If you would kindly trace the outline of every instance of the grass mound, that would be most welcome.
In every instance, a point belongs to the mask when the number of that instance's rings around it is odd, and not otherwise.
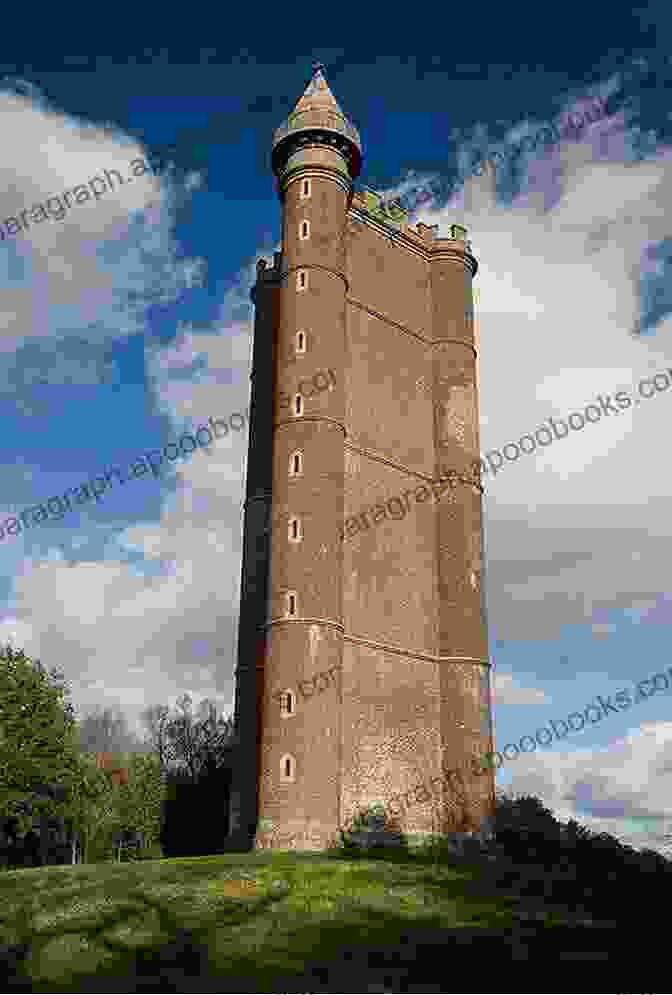
[[[555,911],[538,909],[528,917],[519,898],[492,890],[477,866],[438,864],[410,857],[403,861],[336,858],[332,855],[258,850],[252,853],[122,864],[43,868],[17,871],[0,876],[0,934],[7,991],[169,991],[182,992],[451,991],[466,969],[479,978],[478,990],[507,990],[482,985],[484,973],[508,971],[520,960],[582,969],[581,979],[592,961],[601,966],[616,954],[615,931],[577,925]],[[547,990],[531,975],[528,989],[518,976],[515,991]]]

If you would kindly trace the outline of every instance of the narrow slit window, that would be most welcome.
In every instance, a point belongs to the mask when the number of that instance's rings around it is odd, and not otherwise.
[[[287,616],[296,616],[296,605],[297,601],[296,592],[288,592],[286,596],[287,602]]]
[[[281,715],[286,717],[295,714],[294,700],[294,693],[290,690],[286,690],[281,697]]]
[[[299,331],[296,336],[296,353],[306,353],[306,336],[304,331]]]
[[[286,781],[294,781],[295,773],[295,765],[294,758],[290,755],[284,755],[281,759],[280,770],[281,776],[281,780]]]
[[[299,270],[297,274],[297,291],[304,291],[307,287],[307,272],[304,270]]]
[[[303,455],[299,450],[298,452],[293,453],[290,462],[290,476],[302,475],[303,461]]]
[[[310,228],[309,221],[303,220],[300,225],[299,236],[301,240],[309,239],[310,234]]]
[[[302,405],[303,399],[299,393],[295,397],[295,413],[297,416],[302,414]]]
[[[289,540],[296,542],[301,541],[302,537],[302,532],[300,522],[298,518],[290,518],[289,533]]]
[[[311,185],[310,180],[307,179],[302,181],[301,188],[301,192],[300,196],[302,200],[310,197],[311,193]]]

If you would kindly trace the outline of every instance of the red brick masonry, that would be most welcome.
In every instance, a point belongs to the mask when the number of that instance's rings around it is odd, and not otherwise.
[[[527,735],[520,738],[519,745],[511,743],[506,745],[501,752],[485,753],[482,758],[472,757],[473,772],[476,776],[480,776],[493,766],[498,769],[503,766],[503,759],[512,760],[520,753],[533,752],[537,745],[548,746],[553,741],[553,732],[558,739],[564,738],[570,730],[580,732],[588,720],[593,724],[599,721],[611,711],[615,713],[650,697],[658,691],[668,691],[672,680],[672,667],[665,673],[660,672],[640,681],[636,684],[637,692],[633,701],[628,690],[619,691],[613,696],[618,707],[611,703],[611,698],[607,697],[605,701],[601,695],[596,696],[600,707],[591,703],[584,708],[585,718],[583,713],[575,712],[569,714],[566,722],[562,720],[551,720],[549,724],[554,732],[546,728],[538,729],[535,736]],[[402,810],[411,806],[414,802],[419,804],[428,801],[431,797],[435,782],[447,783],[456,795],[460,798],[460,790],[464,795],[464,782],[460,768],[455,768],[431,779],[427,784],[423,783],[416,785],[403,794],[392,795],[392,800],[400,804],[400,808],[396,810],[390,809],[393,815],[399,815]],[[578,728],[571,725],[571,718],[577,716],[582,722],[582,726]],[[542,731],[549,733],[549,740],[541,741],[537,738]],[[649,693],[644,692],[642,686],[651,682],[653,690]],[[517,753],[510,757],[506,757],[506,751],[509,747],[515,749]],[[459,790],[450,781],[453,777],[462,782]],[[556,724],[566,725],[564,733],[558,734]],[[656,678],[666,681],[662,687],[655,684]],[[526,748],[522,745],[525,739],[531,742],[531,748]],[[591,717],[588,713],[591,708],[598,717]],[[498,764],[495,758],[499,758]]]
[[[431,482],[430,486],[423,484],[418,487],[405,490],[401,493],[406,500],[406,506],[399,495],[388,499],[385,504],[378,503],[365,511],[361,511],[346,520],[340,534],[341,541],[345,541],[345,530],[350,538],[363,529],[359,526],[360,519],[364,522],[364,526],[367,530],[370,526],[366,517],[369,511],[374,511],[373,520],[374,525],[386,518],[386,507],[390,512],[390,517],[397,520],[405,517],[410,508],[409,494],[415,493],[416,500],[421,503],[425,501],[431,496],[438,501],[449,488],[453,489],[458,482],[478,487],[482,492],[483,488],[480,483],[480,463],[474,463],[474,469],[476,476],[472,478],[462,476],[455,471],[449,471],[447,476]],[[398,503],[393,508],[393,502]],[[392,513],[397,510],[397,514]]]

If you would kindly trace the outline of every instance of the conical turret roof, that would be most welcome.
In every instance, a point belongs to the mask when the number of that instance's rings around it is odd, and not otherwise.
[[[340,117],[345,118],[343,113],[330,89],[324,73],[324,66],[320,63],[316,63],[313,70],[313,74],[306,87],[304,92],[295,105],[292,113],[305,112],[312,110],[335,111]]]
[[[324,74],[324,67],[320,62],[313,65],[313,73],[303,93],[299,98],[287,119],[273,134],[273,147],[274,153],[280,143],[290,136],[304,132],[317,130],[330,132],[344,136],[355,146],[358,154],[356,158],[361,162],[361,140],[357,130],[341,109],[330,88]]]

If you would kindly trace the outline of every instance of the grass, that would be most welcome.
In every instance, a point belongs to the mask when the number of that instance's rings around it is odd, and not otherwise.
[[[0,940],[7,979],[3,991],[70,992],[172,991],[176,992],[467,991],[470,970],[476,991],[549,991],[557,978],[517,977],[513,988],[501,977],[524,962],[571,968],[583,987],[564,990],[586,990],[586,971],[617,955],[621,939],[575,923],[570,914],[544,904],[525,922],[529,908],[519,896],[496,890],[478,865],[439,864],[416,857],[380,860],[278,851],[116,864],[47,867],[0,874]],[[487,971],[500,980],[483,985]]]

